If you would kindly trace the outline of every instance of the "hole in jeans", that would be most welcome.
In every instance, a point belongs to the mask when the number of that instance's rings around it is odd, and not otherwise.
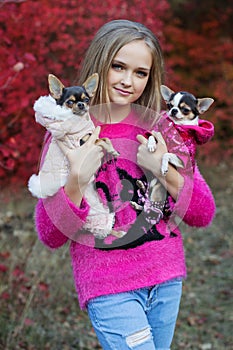
[[[145,342],[151,339],[151,335],[150,328],[148,327],[144,329],[143,329],[132,334],[126,337],[126,342],[129,347],[132,348]]]

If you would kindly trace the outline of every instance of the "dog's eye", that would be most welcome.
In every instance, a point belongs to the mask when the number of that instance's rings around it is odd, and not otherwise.
[[[169,109],[170,109],[174,106],[170,103],[167,103],[168,110]]]
[[[188,115],[189,114],[191,110],[187,108],[185,108],[185,107],[181,109],[183,114],[186,115]]]
[[[74,101],[73,100],[70,100],[66,101],[66,103],[68,107],[72,107],[74,103]]]
[[[88,103],[89,103],[90,100],[87,96],[83,101],[83,102]]]

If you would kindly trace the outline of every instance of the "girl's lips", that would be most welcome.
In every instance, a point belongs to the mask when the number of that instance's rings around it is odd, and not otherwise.
[[[132,93],[132,92],[125,90],[123,90],[119,88],[114,87],[115,90],[119,93],[123,95],[131,95]]]

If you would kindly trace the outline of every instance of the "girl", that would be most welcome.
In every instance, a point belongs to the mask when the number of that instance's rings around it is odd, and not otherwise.
[[[99,87],[93,99],[92,118],[97,127],[88,141],[77,149],[69,150],[59,143],[60,148],[68,158],[70,165],[70,172],[67,184],[52,197],[38,201],[36,209],[36,226],[39,237],[43,243],[51,248],[59,248],[70,239],[70,250],[75,284],[81,308],[86,308],[100,343],[104,349],[138,349],[142,350],[170,349],[181,297],[182,281],[186,274],[182,237],[175,221],[177,215],[190,226],[204,227],[211,223],[215,210],[215,204],[210,190],[195,165],[194,172],[186,154],[182,153],[185,169],[178,171],[170,164],[166,177],[162,176],[160,171],[162,155],[167,152],[166,133],[160,123],[156,124],[160,110],[160,86],[162,82],[163,62],[161,51],[158,41],[151,31],[141,24],[125,20],[115,20],[104,25],[96,34],[87,52],[81,72],[80,83],[84,82],[91,74],[98,72],[100,79]],[[85,188],[95,173],[96,190],[103,201],[115,215],[114,229],[122,230],[127,233],[122,238],[108,237],[104,240],[95,239],[91,233],[81,230],[89,211],[89,206],[85,199]],[[144,194],[138,186],[138,179],[147,186],[155,178],[160,187],[159,200],[152,203],[150,210],[137,211],[130,204],[131,200],[143,204]],[[99,137],[109,137],[121,155],[116,159],[105,159],[103,151],[94,141]],[[146,133],[147,129],[151,131],[157,142],[155,152],[148,152]],[[161,198],[161,185],[166,196]],[[44,148],[45,154],[49,141],[49,137]]]

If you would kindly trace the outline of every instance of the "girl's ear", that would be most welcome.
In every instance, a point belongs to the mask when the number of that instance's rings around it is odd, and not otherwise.
[[[84,83],[83,86],[90,97],[94,96],[95,93],[97,89],[99,80],[99,75],[96,73],[95,73],[89,77]]]
[[[162,96],[165,101],[165,102],[169,102],[171,95],[174,94],[174,91],[167,87],[168,86],[162,85],[160,87],[160,91]]]
[[[48,76],[49,90],[52,97],[57,100],[60,98],[63,92],[64,86],[58,78],[52,74],[49,74]]]

